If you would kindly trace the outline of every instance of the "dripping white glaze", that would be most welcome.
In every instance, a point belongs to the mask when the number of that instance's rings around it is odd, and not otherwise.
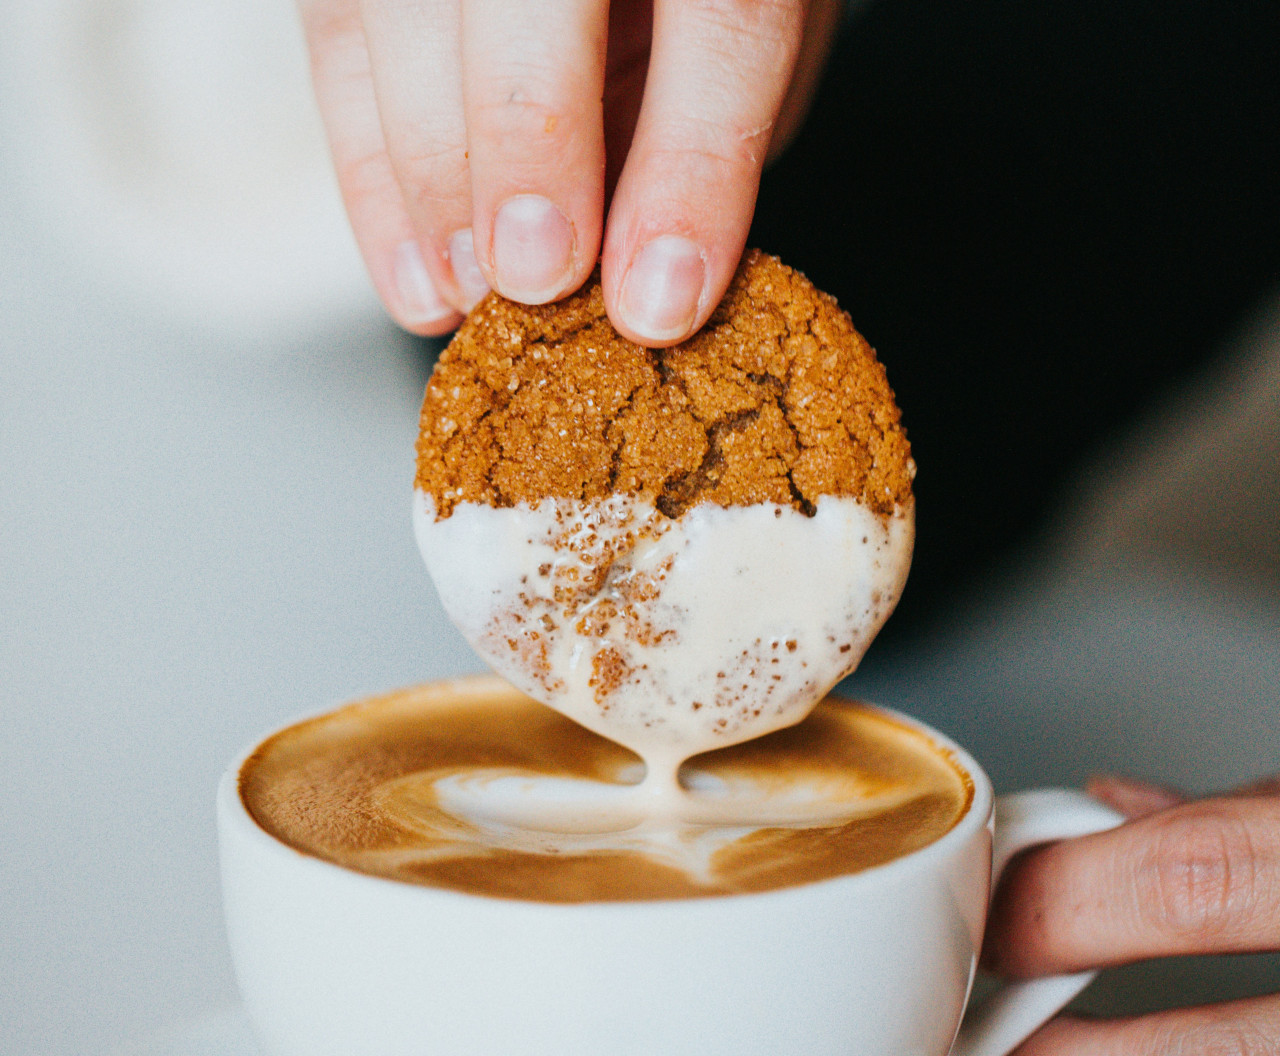
[[[813,516],[776,504],[729,507],[699,503],[674,520],[627,496],[593,502],[551,500],[505,508],[462,502],[437,521],[432,497],[416,492],[413,517],[418,544],[447,612],[478,653],[501,675],[530,696],[636,753],[645,761],[645,778],[610,808],[593,795],[593,810],[620,817],[640,814],[686,817],[700,810],[676,779],[680,764],[692,755],[757,737],[803,719],[835,682],[852,671],[899,598],[909,567],[915,527],[911,505],[883,517],[852,498],[821,497]],[[564,810],[538,795],[548,813],[547,823]]]

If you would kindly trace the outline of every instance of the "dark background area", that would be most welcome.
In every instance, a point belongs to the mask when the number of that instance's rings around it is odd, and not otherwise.
[[[1207,361],[1236,324],[1280,277],[1280,3],[1185,0],[1157,3],[880,0],[848,24],[808,122],[787,154],[766,173],[750,243],[779,255],[837,297],[879,352],[900,401],[918,464],[918,545],[909,589],[885,633],[891,648],[927,632],[929,620],[1047,518],[1064,484],[1123,424]]]

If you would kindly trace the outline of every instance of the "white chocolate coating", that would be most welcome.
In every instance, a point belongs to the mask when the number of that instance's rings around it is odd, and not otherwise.
[[[550,500],[503,509],[463,502],[438,521],[433,500],[421,492],[415,494],[414,521],[418,544],[447,612],[480,655],[513,685],[585,726],[638,753],[647,765],[646,786],[659,795],[677,793],[676,770],[691,755],[763,735],[802,720],[836,681],[853,671],[900,596],[909,566],[914,534],[913,507],[882,518],[854,499],[822,496],[812,517],[776,504],[730,507],[699,503],[673,521],[633,498],[617,497],[601,502]]]

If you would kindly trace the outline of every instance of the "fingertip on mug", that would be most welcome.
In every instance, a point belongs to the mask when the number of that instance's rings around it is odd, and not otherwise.
[[[427,336],[443,334],[455,327],[460,315],[441,298],[428,272],[420,246],[414,240],[407,240],[397,245],[393,267],[395,295],[391,310],[398,323],[410,332]]]
[[[563,212],[546,197],[534,194],[521,194],[508,198],[494,216],[492,243],[493,276],[496,290],[509,299],[527,304],[548,303],[569,292],[574,275],[576,238],[573,226]]]
[[[1139,817],[1176,806],[1186,801],[1185,796],[1175,790],[1153,783],[1113,774],[1099,774],[1090,778],[1085,786],[1088,794],[1130,818]]]
[[[662,235],[648,242],[637,252],[622,281],[617,306],[620,322],[640,340],[672,344],[686,337],[693,331],[702,300],[707,277],[705,252],[692,241],[679,235]]]

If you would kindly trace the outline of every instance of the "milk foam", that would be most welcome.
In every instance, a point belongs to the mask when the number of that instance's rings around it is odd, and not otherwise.
[[[452,854],[486,853],[495,849],[567,857],[602,852],[632,851],[669,865],[700,883],[711,883],[713,855],[743,837],[764,828],[807,829],[842,824],[894,810],[919,792],[908,786],[867,789],[848,779],[798,777],[782,792],[743,778],[727,781],[710,774],[695,772],[688,795],[680,797],[670,812],[655,812],[652,794],[643,783],[630,785],[493,768],[474,767],[454,772],[418,772],[380,786],[373,793],[378,810],[410,831],[417,830],[438,839],[447,833]]]
[[[860,871],[912,852],[947,832],[968,807],[972,785],[946,752],[920,732],[870,708],[828,697],[805,722],[758,739],[699,756],[683,768],[684,793],[665,800],[645,787],[642,762],[624,749],[526,697],[493,675],[416,687],[354,704],[282,731],[263,744],[241,771],[241,796],[262,827],[299,850],[372,875],[475,893],[552,902],[685,898],[763,891]]]
[[[551,500],[505,508],[463,502],[438,521],[432,497],[418,492],[413,506],[416,537],[445,609],[471,644],[497,672],[527,694],[641,756],[647,767],[642,792],[679,814],[682,798],[676,775],[681,762],[695,754],[751,739],[800,721],[835,682],[852,671],[899,598],[908,570],[914,533],[912,507],[882,518],[853,498],[821,497],[813,517],[777,503],[735,507],[699,503],[674,520],[627,496],[594,502]]]

